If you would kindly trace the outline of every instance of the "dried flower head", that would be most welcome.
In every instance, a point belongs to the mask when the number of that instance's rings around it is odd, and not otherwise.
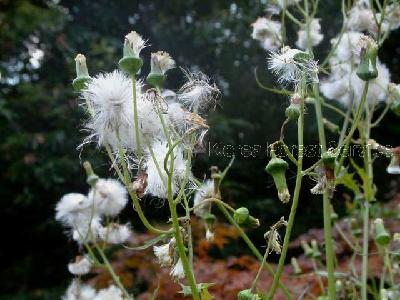
[[[170,274],[175,280],[179,280],[185,278],[185,275],[181,258],[180,257],[172,269],[170,273]]]
[[[293,83],[298,84],[301,80],[305,80],[308,83],[318,83],[318,65],[316,61],[312,60],[308,54],[302,51],[297,49],[293,49],[285,45],[280,51],[276,52],[271,52],[268,62],[269,69],[273,71],[278,77],[278,81],[282,83]]]
[[[141,50],[146,47],[146,42],[136,31],[132,31],[125,36],[124,49],[124,56],[126,56],[139,57]]]
[[[125,300],[125,298],[121,289],[120,289],[114,285],[112,285],[105,289],[101,289],[97,294],[95,298],[92,299],[94,300]]]
[[[210,83],[210,79],[204,74],[200,72],[195,73],[191,73],[187,70],[185,73],[187,80],[185,84],[181,87],[177,95],[178,101],[191,111],[196,113],[207,108],[211,105],[215,104],[220,92],[219,91],[215,84]]]
[[[79,280],[78,279],[74,279],[69,286],[66,292],[62,298],[62,300],[92,300],[94,299],[96,295],[96,291],[91,287],[89,285],[81,284]]]

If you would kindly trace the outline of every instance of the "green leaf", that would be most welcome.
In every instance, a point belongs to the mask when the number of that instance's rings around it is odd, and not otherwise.
[[[337,178],[336,179],[336,183],[337,185],[341,184],[352,191],[356,194],[357,194],[361,191],[359,191],[359,187],[357,183],[354,179],[354,173],[349,173],[348,174],[347,169],[342,169]]]

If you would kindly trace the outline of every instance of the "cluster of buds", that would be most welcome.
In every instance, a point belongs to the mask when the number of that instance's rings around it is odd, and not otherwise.
[[[288,168],[288,163],[284,160],[280,158],[276,157],[276,156],[273,150],[272,153],[272,158],[267,165],[265,169],[267,173],[271,175],[273,178],[276,187],[278,192],[278,198],[284,203],[288,203],[290,199],[290,194],[287,185],[285,173]]]
[[[237,296],[237,300],[259,300],[261,299],[257,294],[253,293],[251,289],[247,289],[239,292]]]
[[[360,53],[360,63],[357,69],[356,73],[358,77],[364,81],[368,81],[374,79],[378,77],[377,63],[378,46],[376,42],[371,38],[366,36],[362,36],[359,43],[361,48]]]

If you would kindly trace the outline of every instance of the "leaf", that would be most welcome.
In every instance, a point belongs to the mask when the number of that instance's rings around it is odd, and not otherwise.
[[[374,190],[373,192],[371,181],[368,174],[366,173],[365,169],[364,169],[357,165],[355,161],[351,159],[351,163],[352,165],[356,170],[358,174],[361,178],[363,182],[363,189],[365,196],[366,199],[373,199],[374,197]]]
[[[172,234],[169,233],[167,234],[162,234],[146,242],[143,245],[135,247],[130,247],[123,245],[124,248],[131,250],[144,250],[167,238]]]
[[[336,184],[341,184],[343,185],[352,191],[356,194],[360,193],[359,188],[357,183],[354,179],[354,173],[348,173],[346,169],[342,171],[341,171],[338,176],[336,180]]]

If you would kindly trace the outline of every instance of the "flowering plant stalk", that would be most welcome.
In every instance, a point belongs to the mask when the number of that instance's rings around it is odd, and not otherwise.
[[[316,183],[310,192],[322,196],[325,256],[323,256],[316,241],[302,242],[305,256],[310,258],[320,287],[322,299],[350,299],[337,287],[344,284],[338,276],[332,227],[336,229],[357,256],[360,251],[362,258],[361,275],[349,272],[347,284],[353,287],[355,298],[368,299],[368,294],[397,295],[394,270],[396,256],[393,249],[400,246],[398,233],[392,238],[381,218],[374,220],[375,242],[384,262],[379,292],[368,286],[368,259],[370,244],[370,220],[372,215],[370,208],[376,200],[376,188],[373,182],[373,153],[382,153],[391,158],[387,171],[392,174],[400,174],[400,147],[384,147],[371,138],[371,129],[378,125],[390,109],[400,115],[400,87],[391,83],[389,70],[379,61],[378,50],[391,31],[400,27],[400,3],[386,0],[382,3],[363,0],[342,1],[343,26],[341,32],[332,41],[332,48],[322,63],[318,62],[315,48],[324,38],[320,21],[317,17],[319,2],[306,0],[276,0],[267,7],[267,17],[261,17],[254,22],[252,35],[268,53],[268,66],[283,89],[264,88],[290,97],[279,139],[270,146],[271,158],[265,169],[272,178],[276,187],[278,200],[291,207],[287,222],[283,217],[265,233],[266,250],[263,256],[245,232],[244,227],[254,228],[260,226],[260,222],[246,207],[234,208],[223,200],[221,185],[233,161],[222,172],[216,167],[211,167],[210,179],[199,181],[190,170],[196,152],[202,150],[202,142],[209,128],[205,118],[210,109],[214,107],[220,92],[204,73],[182,70],[187,81],[175,91],[166,88],[168,72],[177,65],[172,57],[162,50],[151,54],[149,74],[141,80],[141,69],[144,64],[141,53],[148,43],[135,31],[126,35],[123,46],[123,56],[119,61],[119,70],[90,77],[84,54],[77,54],[76,61],[77,78],[72,83],[82,99],[82,106],[87,114],[84,126],[88,134],[79,148],[93,142],[106,152],[118,179],[104,179],[97,176],[89,162],[84,163],[89,190],[87,194],[70,193],[62,197],[56,207],[56,219],[66,227],[68,234],[78,245],[79,256],[67,267],[75,277],[62,299],[135,299],[133,293],[123,285],[123,281],[113,269],[109,256],[112,245],[120,245],[137,250],[153,247],[154,257],[161,267],[169,269],[170,276],[182,285],[182,293],[196,300],[213,299],[208,289],[211,283],[197,281],[194,270],[193,238],[191,224],[192,218],[199,218],[204,226],[206,239],[211,243],[214,239],[215,208],[219,209],[226,218],[238,231],[240,236],[261,264],[251,286],[238,293],[238,300],[274,299],[278,286],[287,299],[294,299],[294,293],[280,280],[287,257],[304,177],[308,177]],[[347,187],[354,195],[353,203],[362,211],[357,217],[362,221],[361,234],[350,238],[335,223],[337,217],[330,202],[339,184]],[[306,110],[314,106],[320,147],[319,159],[308,167],[304,166],[304,129],[307,124]],[[156,236],[141,246],[128,247],[132,232],[130,224],[121,224],[117,217],[130,201],[145,229]],[[148,197],[163,199],[168,205],[170,219],[167,226],[155,227],[141,208]],[[114,281],[108,288],[97,291],[82,282],[82,277],[90,273],[93,267],[104,268]],[[297,128],[297,152],[293,154],[285,140],[285,128],[294,124]],[[290,47],[285,28],[292,23],[298,30],[297,48]],[[291,164],[296,168],[296,183],[292,194],[286,182],[286,172]],[[342,127],[325,118],[323,109],[330,109],[344,119]],[[274,278],[268,290],[258,289],[264,269]],[[352,144],[362,146],[363,163],[348,155]],[[330,130],[338,136],[336,146],[328,149],[325,130]],[[271,251],[281,255],[275,271],[267,261]],[[302,270],[294,256],[291,261],[298,275]],[[382,102],[385,106],[378,117],[374,116]],[[281,246],[279,230],[286,228]],[[318,269],[324,262],[327,268],[325,273]],[[330,104],[327,99],[339,101],[340,105]],[[283,148],[285,154],[279,158],[278,149]],[[177,207],[182,207],[184,213],[180,214]],[[327,276],[327,286],[321,277]]]
[[[278,75],[278,82],[284,83],[287,87],[293,87],[290,105],[286,111],[287,118],[282,127],[281,139],[272,145],[282,144],[288,157],[297,167],[296,185],[281,255],[275,277],[266,298],[273,299],[285,261],[295,214],[298,203],[298,193],[303,175],[316,179],[317,185],[310,191],[315,194],[322,194],[325,238],[325,254],[328,282],[328,299],[336,299],[337,295],[336,286],[334,241],[332,237],[332,212],[330,200],[334,193],[335,187],[341,184],[347,186],[351,185],[356,199],[364,199],[358,203],[363,209],[362,261],[360,298],[367,299],[368,259],[370,205],[375,200],[376,188],[373,182],[372,150],[383,152],[376,144],[371,145],[371,128],[378,125],[390,108],[395,111],[394,98],[390,96],[390,86],[394,89],[395,84],[389,84],[390,76],[388,69],[377,58],[378,50],[391,31],[400,27],[399,16],[400,7],[398,2],[383,1],[383,3],[361,0],[342,2],[343,27],[338,37],[331,41],[332,49],[319,67],[313,60],[315,56],[313,49],[323,40],[324,36],[321,32],[320,19],[316,18],[319,5],[318,1],[295,1],[276,1],[267,8],[267,16],[259,18],[253,25],[252,37],[260,42],[264,49],[270,52],[269,68]],[[305,99],[306,104],[314,104],[319,138],[321,159],[306,170],[302,170],[302,133],[304,126],[304,108],[297,104],[298,99]],[[345,165],[351,142],[363,146],[363,156],[364,166],[358,166],[350,159],[362,181],[361,189],[351,177],[351,183],[347,182],[350,176],[349,167]],[[282,138],[284,127],[289,120],[296,120],[299,132],[298,139],[298,159],[294,158]],[[290,22],[299,27],[296,45],[299,49],[293,49],[287,46],[285,25]],[[342,128],[324,118],[322,107],[332,110],[345,118]],[[327,149],[325,127],[340,134],[335,148]],[[339,101],[346,108],[347,112],[326,102],[323,97]],[[374,122],[373,115],[383,100],[386,106],[380,116]],[[327,78],[319,79],[321,73],[328,74]],[[354,140],[354,136],[358,131],[359,140]],[[267,88],[271,91],[281,93],[281,91]],[[394,149],[385,151],[394,154]],[[394,173],[392,168],[388,173]]]

